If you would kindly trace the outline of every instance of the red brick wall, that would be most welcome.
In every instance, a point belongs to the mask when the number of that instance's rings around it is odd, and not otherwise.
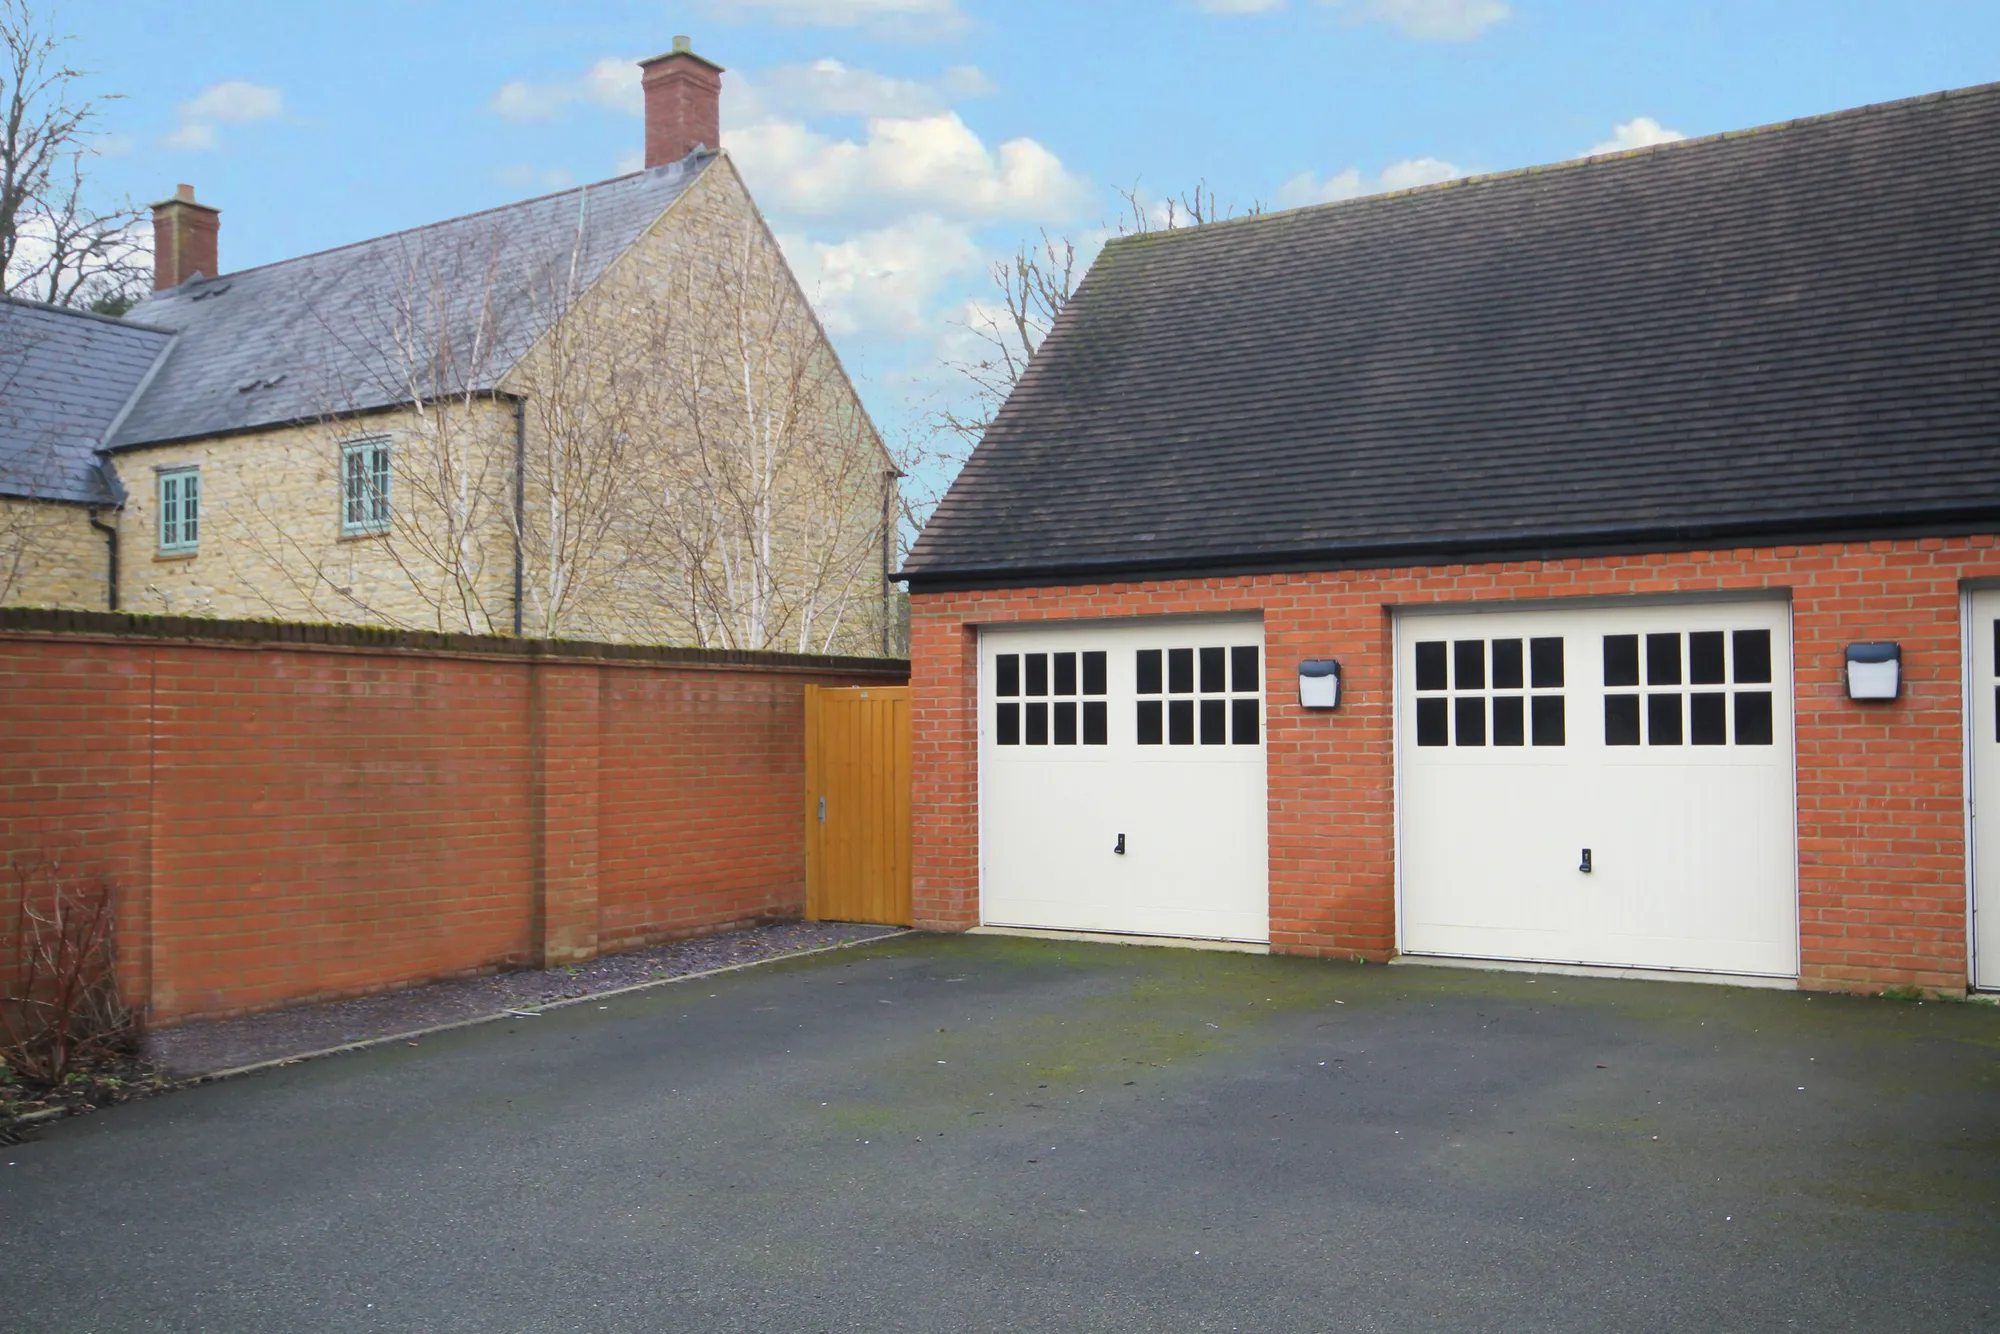
[[[1282,952],[1382,960],[1395,953],[1391,609],[1402,604],[1762,589],[1788,591],[1794,615],[1802,986],[1827,989],[1964,988],[1967,976],[1959,606],[1961,581],[2000,576],[1994,536],[1462,566],[1143,582],[1011,591],[917,594],[912,609],[915,792],[914,904],[919,927],[957,930],[978,922],[974,631],[978,623],[1175,613],[1254,612],[1263,616],[1267,649],[1270,886],[1273,948]],[[1890,639],[1903,644],[1904,696],[1894,704],[1854,704],[1841,682],[1846,643]],[[1331,716],[1288,707],[1298,659],[1330,655],[1343,661],[1344,706]]]
[[[109,876],[121,893],[121,974],[154,1025],[376,991],[511,965],[581,959],[616,948],[803,913],[803,686],[901,681],[901,663],[617,650],[593,661],[590,647],[324,630],[325,644],[273,642],[283,628],[180,622],[174,632],[147,633],[143,618],[18,612],[0,612],[0,861],[61,853],[71,865]],[[13,923],[7,892],[0,889],[0,937]],[[15,956],[0,938],[0,968]]]

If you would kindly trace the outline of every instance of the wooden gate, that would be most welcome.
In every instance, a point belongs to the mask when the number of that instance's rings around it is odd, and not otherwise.
[[[806,728],[807,918],[906,925],[911,923],[911,792],[910,693],[907,687],[824,688],[808,685],[805,692]]]

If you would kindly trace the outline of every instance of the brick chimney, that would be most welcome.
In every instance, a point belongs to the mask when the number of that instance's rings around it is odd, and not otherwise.
[[[211,277],[218,274],[219,210],[196,202],[193,185],[179,184],[174,198],[153,205],[154,235],[155,291],[176,287],[196,273]]]
[[[687,36],[675,36],[672,52],[640,62],[645,108],[645,166],[649,168],[677,161],[697,147],[719,148],[719,98],[723,68],[693,53]]]

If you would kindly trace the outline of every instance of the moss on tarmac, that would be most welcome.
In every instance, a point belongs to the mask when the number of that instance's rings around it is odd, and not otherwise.
[[[0,1324],[25,1329],[853,1330],[1980,1329],[2000,1327],[2000,1016],[1992,1007],[1010,939],[908,937],[257,1076],[98,1114],[0,1155]]]

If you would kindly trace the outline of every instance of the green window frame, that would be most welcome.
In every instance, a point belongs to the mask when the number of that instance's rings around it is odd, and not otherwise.
[[[391,481],[390,442],[384,438],[346,443],[342,447],[341,529],[344,536],[369,535],[387,531],[390,524]]]
[[[163,554],[189,554],[198,550],[200,522],[200,470],[198,466],[161,470],[157,475],[159,512],[158,549]]]

